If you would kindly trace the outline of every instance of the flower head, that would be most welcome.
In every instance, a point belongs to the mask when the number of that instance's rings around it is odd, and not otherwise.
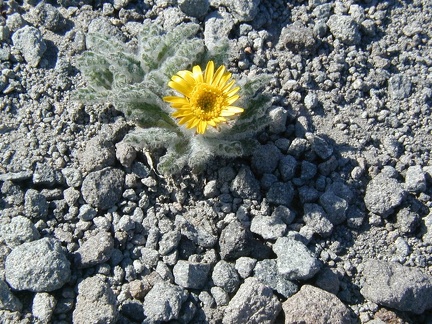
[[[228,118],[235,116],[243,112],[243,108],[237,107],[231,105],[240,97],[237,93],[240,88],[234,87],[235,81],[231,80],[231,73],[227,72],[224,66],[220,66],[215,72],[214,61],[209,61],[203,73],[199,65],[193,67],[192,71],[184,70],[180,71],[172,77],[168,84],[168,86],[180,93],[183,96],[169,96],[163,97],[164,101],[169,102],[176,111],[171,115],[178,119],[179,125],[184,125],[189,129],[196,128],[197,134],[204,134],[208,125],[215,127],[222,122],[226,122]]]

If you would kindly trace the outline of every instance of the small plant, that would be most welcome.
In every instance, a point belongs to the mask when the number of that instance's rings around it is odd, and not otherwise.
[[[259,91],[270,79],[265,75],[239,80],[236,87],[232,76],[223,65],[215,69],[214,61],[209,61],[203,73],[199,65],[194,65],[192,71],[186,70],[194,64],[206,61],[208,57],[220,58],[227,46],[219,46],[219,53],[206,52],[203,40],[196,37],[199,26],[193,23],[181,24],[169,32],[165,32],[153,22],[145,21],[139,36],[136,48],[130,48],[125,44],[100,34],[88,34],[87,39],[88,50],[78,59],[78,66],[86,78],[87,87],[76,91],[75,98],[86,103],[110,102],[129,119],[135,121],[137,127],[125,136],[125,140],[137,148],[149,151],[163,149],[163,153],[158,162],[157,169],[161,174],[171,174],[178,173],[187,165],[195,172],[201,172],[210,159],[217,156],[226,157],[236,157],[249,155],[257,144],[254,134],[268,124],[269,119],[266,113],[270,103],[270,98]],[[169,88],[173,89],[177,92],[169,95]]]

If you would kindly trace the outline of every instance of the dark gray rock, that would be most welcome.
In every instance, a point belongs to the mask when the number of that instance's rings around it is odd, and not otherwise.
[[[239,221],[234,221],[230,223],[222,230],[219,241],[221,258],[225,260],[234,260],[240,257],[249,255],[252,249],[251,243],[252,239],[252,235]]]
[[[289,207],[294,197],[294,188],[292,184],[291,183],[275,182],[270,188],[268,192],[267,193],[267,198],[268,202],[277,205],[283,205]]]
[[[327,237],[331,235],[334,227],[331,221],[329,220],[327,215],[322,207],[316,204],[312,203],[307,203],[303,205],[304,210],[304,214],[303,219],[307,226],[309,227],[316,233],[323,237]]]
[[[35,185],[39,185],[51,187],[55,185],[57,181],[59,183],[61,179],[54,168],[53,168],[47,164],[43,163],[37,163],[33,174],[33,182]]]
[[[209,1],[207,0],[178,0],[178,4],[182,12],[189,16],[198,18],[203,16],[208,12],[209,8]]]
[[[8,283],[13,289],[20,290],[27,290],[35,292],[49,292],[61,288],[64,284],[68,282],[71,274],[70,264],[59,242],[48,238],[44,238],[32,242],[24,243],[17,247],[7,256],[5,264],[5,276]]]
[[[259,235],[263,238],[266,239],[274,240],[282,236],[286,233],[287,227],[282,218],[277,214],[270,216],[258,215],[252,218],[250,230],[254,233]]]
[[[180,287],[169,283],[169,282],[162,281],[155,284],[145,297],[143,305],[145,314],[150,321],[167,321],[179,319],[181,307],[188,297],[188,293]]]
[[[411,166],[406,170],[405,181],[405,188],[407,191],[419,193],[425,191],[427,187],[425,174],[422,169],[423,168],[419,165],[414,165],[416,166]]]
[[[335,14],[330,16],[327,22],[327,26],[329,27],[330,31],[336,39],[338,39],[347,45],[355,45],[360,43],[361,37],[358,24],[350,16],[344,15],[337,15]]]
[[[24,58],[28,64],[32,67],[37,67],[41,59],[47,48],[45,43],[39,30],[36,28],[29,26],[24,26],[16,31],[12,36],[13,45],[23,54]]]
[[[320,195],[320,192],[314,188],[309,186],[303,186],[299,188],[298,189],[299,197],[302,204],[307,203],[315,202],[319,199]]]
[[[339,197],[332,191],[327,191],[320,196],[319,202],[326,212],[327,217],[333,225],[337,225],[341,224],[346,221],[346,215],[348,208],[348,203],[343,199]]]
[[[245,166],[239,170],[237,175],[232,182],[230,187],[231,191],[234,195],[244,199],[260,199],[261,196],[260,191],[260,185],[258,181],[253,174],[249,167]]]
[[[349,308],[333,294],[313,286],[309,285],[303,285],[298,293],[286,300],[282,305],[285,315],[285,323],[296,323],[300,317],[305,323],[340,323],[353,324],[358,322],[355,319],[351,317],[351,312]]]
[[[330,268],[323,268],[317,275],[316,277],[315,284],[320,288],[333,294],[337,294],[339,290],[340,284],[340,282],[338,276],[335,272],[335,271]]]
[[[321,265],[317,258],[312,254],[304,244],[292,238],[284,237],[280,237],[273,246],[273,250],[277,256],[277,262],[278,272],[291,280],[306,280],[312,278],[320,269]]]
[[[298,163],[296,159],[293,156],[287,155],[281,158],[278,165],[278,169],[281,175],[283,181],[288,181],[292,179],[296,175],[296,171]]]
[[[380,173],[373,178],[367,185],[364,200],[367,209],[370,211],[383,217],[387,217],[393,212],[395,208],[401,204],[405,197],[406,193],[401,184],[395,179],[389,177],[382,173]]]
[[[393,308],[402,311],[412,312],[416,314],[421,314],[426,310],[432,308],[432,300],[429,298],[432,293],[432,277],[425,274],[419,269],[404,266],[398,263],[369,259],[364,264],[363,275],[365,279],[363,286],[360,291],[365,298],[373,302],[383,306]]]
[[[0,236],[4,239],[6,243],[9,247],[13,248],[23,243],[33,241],[39,239],[40,235],[38,231],[31,221],[27,218],[19,215],[12,218],[10,222],[6,224],[3,224],[0,228]]]
[[[260,282],[254,277],[246,279],[229,303],[225,311],[222,323],[225,324],[250,323],[258,323],[269,324],[274,322],[281,309],[281,304],[270,288]]]
[[[253,153],[251,163],[252,168],[257,174],[272,173],[277,167],[282,154],[278,148],[273,144],[265,144],[257,148]]]
[[[308,132],[308,133],[305,134],[306,139],[310,142],[312,149],[321,159],[325,160],[329,158],[333,153],[333,147],[323,138],[322,137]]]
[[[317,168],[316,164],[312,163],[308,161],[302,161],[301,166],[301,172],[300,176],[301,180],[309,180],[313,179],[317,172]]]
[[[275,207],[272,213],[272,217],[279,218],[286,224],[288,225],[292,223],[294,221],[296,214],[291,210],[288,207],[280,205],[280,206]]]
[[[262,282],[262,283],[276,291],[280,294],[287,298],[291,296],[297,292],[299,288],[297,284],[287,278],[286,275],[282,275],[278,272],[277,267],[276,260],[272,259],[267,259],[262,261],[258,261],[254,269],[254,276]]]
[[[2,280],[0,280],[0,310],[8,310],[14,312],[19,312],[22,310],[23,306],[19,299],[11,292],[7,284]]]
[[[45,196],[36,190],[32,189],[28,189],[25,195],[25,199],[24,208],[26,216],[30,218],[45,218],[48,214],[48,203]]]
[[[310,144],[307,139],[295,137],[297,138],[294,138],[289,147],[287,152],[288,154],[293,156],[298,159],[302,157],[306,151],[310,148]]]
[[[208,276],[210,269],[210,264],[193,262],[181,260],[179,260],[175,265],[173,269],[173,274],[175,279],[175,283],[180,286],[184,288],[199,289],[203,288],[207,282]]]
[[[77,295],[75,308],[73,312],[73,323],[81,324],[90,323],[116,323],[118,316],[118,311],[116,305],[116,297],[113,292],[105,277],[101,275],[96,275],[98,276],[89,277],[85,279],[78,284],[78,295]]]
[[[113,207],[121,198],[124,181],[124,172],[118,169],[109,167],[98,171],[89,173],[84,180],[81,189],[84,200],[89,204],[96,208],[103,210]]]
[[[88,238],[79,248],[75,253],[74,259],[75,265],[79,268],[85,268],[93,266],[99,264],[103,263],[109,260],[113,252],[114,246],[114,240],[109,232],[100,232],[95,235]]]
[[[214,284],[224,289],[227,293],[231,293],[235,292],[238,288],[240,284],[240,279],[234,265],[223,260],[220,260],[214,267],[212,275],[212,279]]]

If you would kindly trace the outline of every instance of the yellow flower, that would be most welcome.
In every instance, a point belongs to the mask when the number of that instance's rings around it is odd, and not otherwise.
[[[220,123],[227,121],[227,117],[232,117],[242,113],[245,109],[231,105],[240,97],[237,93],[240,87],[233,87],[235,81],[231,80],[231,73],[227,72],[224,66],[220,66],[215,73],[214,62],[209,60],[204,73],[198,65],[193,67],[192,71],[184,70],[180,71],[172,77],[167,85],[184,96],[169,96],[163,97],[164,101],[169,102],[176,111],[171,115],[178,119],[179,125],[184,125],[189,129],[196,128],[197,134],[204,134],[208,125],[215,127]]]

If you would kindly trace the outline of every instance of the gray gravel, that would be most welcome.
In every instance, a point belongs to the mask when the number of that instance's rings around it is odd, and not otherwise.
[[[104,3],[70,0],[44,2],[0,1],[0,291],[0,318],[7,323],[150,323],[171,321],[179,323],[289,323],[299,320],[317,323],[427,323],[432,321],[430,298],[432,277],[432,166],[430,147],[432,140],[432,70],[432,13],[429,1],[330,1],[208,0],[150,1],[116,0]],[[96,31],[135,46],[142,21],[151,19],[168,30],[183,22],[194,22],[201,28],[197,34],[211,51],[229,43],[230,51],[224,58],[233,78],[271,76],[263,91],[271,95],[270,124],[256,136],[260,144],[251,155],[240,159],[216,159],[198,176],[186,169],[173,178],[163,178],[153,171],[161,152],[150,152],[152,160],[123,140],[126,133],[136,126],[108,103],[79,103],[71,100],[72,91],[86,84],[76,66],[76,59],[90,44],[88,34]]]

